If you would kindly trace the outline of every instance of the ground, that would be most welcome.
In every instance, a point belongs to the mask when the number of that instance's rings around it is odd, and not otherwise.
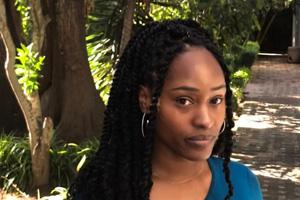
[[[246,97],[243,106],[242,114],[236,123],[237,127],[236,145],[233,156],[236,159],[246,164],[257,174],[261,184],[264,197],[264,200],[300,200],[300,64],[288,64],[285,57],[268,57],[259,59],[252,68],[253,77],[245,89]]]

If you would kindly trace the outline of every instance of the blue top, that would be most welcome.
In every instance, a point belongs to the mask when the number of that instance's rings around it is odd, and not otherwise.
[[[233,195],[230,200],[263,200],[259,182],[256,176],[251,172],[249,168],[237,162],[231,161],[229,165],[230,171],[230,179],[233,185]],[[209,191],[205,200],[223,200],[228,192],[228,188],[223,171],[223,159],[214,157],[210,157],[208,161],[211,170],[212,176],[212,180]]]
[[[230,171],[230,179],[233,185],[233,197],[229,200],[263,200],[260,185],[256,176],[251,172],[249,168],[237,162],[231,161],[229,165]],[[209,191],[205,199],[206,200],[224,200],[228,192],[228,188],[223,171],[223,159],[214,157],[208,158],[208,161],[212,175],[212,180]],[[80,192],[77,192],[74,198],[76,200],[85,200]]]

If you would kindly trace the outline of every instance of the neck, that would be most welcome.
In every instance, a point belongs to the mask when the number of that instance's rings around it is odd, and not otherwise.
[[[203,160],[195,161],[188,160],[180,156],[174,152],[172,152],[158,148],[154,143],[154,148],[152,160],[152,172],[155,177],[171,182],[187,182],[192,179],[201,177],[201,176],[209,171],[209,166],[207,160]]]

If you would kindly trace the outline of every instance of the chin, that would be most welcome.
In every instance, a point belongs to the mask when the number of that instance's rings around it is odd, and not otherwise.
[[[186,159],[188,159],[188,160],[196,162],[197,161],[205,161],[209,159],[212,153],[212,150],[208,152],[200,152],[200,153],[187,156],[186,155]]]

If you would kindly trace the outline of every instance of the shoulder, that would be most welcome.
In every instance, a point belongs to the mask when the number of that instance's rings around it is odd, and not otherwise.
[[[230,161],[229,166],[230,172],[232,176],[241,175],[245,175],[253,177],[256,177],[250,169],[250,168],[241,163],[234,161]],[[215,171],[223,170],[223,167],[224,159],[215,157],[211,157],[209,160],[210,168],[211,166],[212,170],[217,170]]]
[[[230,173],[230,179],[233,185],[234,189],[235,197],[237,197],[233,199],[244,199],[243,195],[248,194],[253,194],[254,196],[250,197],[254,200],[258,200],[262,199],[262,197],[259,180],[258,179],[254,173],[250,170],[250,168],[241,163],[233,161],[230,161],[229,165]],[[219,185],[219,183],[223,184],[227,184],[225,180],[225,176],[223,172],[223,165],[224,161],[222,158],[212,157],[209,160],[209,165],[210,165],[213,176],[213,178],[218,179],[220,179],[214,184]]]

